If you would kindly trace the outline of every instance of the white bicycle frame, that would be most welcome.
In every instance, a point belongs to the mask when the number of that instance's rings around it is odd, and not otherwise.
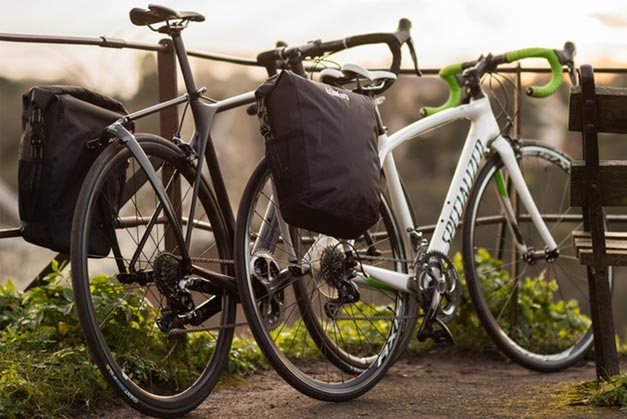
[[[389,194],[396,219],[401,230],[405,231],[405,254],[413,255],[409,234],[414,228],[412,217],[400,180],[392,152],[400,145],[434,129],[460,119],[468,119],[471,123],[469,131],[432,237],[427,251],[439,251],[447,255],[463,213],[473,184],[477,174],[486,156],[493,150],[499,154],[509,174],[513,186],[518,193],[521,202],[527,210],[548,251],[555,250],[557,246],[546,225],[525,183],[514,152],[509,142],[502,137],[488,99],[484,97],[456,107],[445,110],[412,123],[389,137],[385,133],[379,137],[379,158],[385,174]],[[373,279],[392,288],[411,293],[414,272],[402,273],[366,264],[362,264],[363,271],[370,278],[360,278],[359,282],[367,283]],[[510,198],[505,195],[501,195],[501,203],[511,228],[516,224]],[[524,243],[518,241],[517,246],[522,254],[528,250]]]

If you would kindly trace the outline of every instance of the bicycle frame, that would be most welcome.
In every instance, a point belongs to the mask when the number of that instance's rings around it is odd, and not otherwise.
[[[389,137],[385,134],[379,136],[379,158],[386,176],[387,185],[392,205],[401,229],[407,232],[405,236],[405,246],[406,254],[413,254],[409,232],[415,229],[410,210],[400,180],[392,152],[401,144],[439,127],[460,119],[467,119],[472,122],[431,240],[427,251],[436,251],[447,254],[456,232],[477,174],[486,156],[493,150],[500,155],[509,173],[513,185],[545,243],[548,251],[555,250],[557,246],[546,225],[525,183],[517,162],[515,153],[509,142],[501,134],[488,99],[484,97],[414,122]],[[365,283],[373,279],[390,287],[412,293],[413,273],[404,274],[376,267],[371,265],[363,264],[363,270],[369,278],[362,278],[359,282]],[[527,251],[527,247],[518,233],[511,202],[504,188],[498,188],[503,191],[500,195],[509,226],[514,232],[518,248],[523,253]],[[497,182],[502,182],[502,176]]]
[[[192,266],[188,246],[191,241],[193,223],[188,223],[185,235],[164,187],[157,176],[156,171],[133,135],[122,125],[128,121],[132,121],[187,102],[192,112],[195,129],[190,145],[198,157],[196,172],[190,206],[188,220],[193,220],[201,179],[204,161],[207,163],[212,185],[230,242],[234,241],[235,222],[219,163],[210,134],[214,118],[218,113],[255,102],[255,96],[253,91],[212,103],[206,103],[201,100],[205,88],[197,89],[181,34],[184,27],[168,27],[187,92],[187,94],[130,114],[106,128],[107,132],[127,147],[142,169],[158,197],[160,202],[147,224],[147,228],[139,242],[139,246],[128,265],[132,267],[141,253],[142,247],[146,242],[153,226],[157,224],[160,213],[164,211],[168,221],[172,226],[172,233],[180,251],[183,264],[187,271],[216,282],[233,292],[237,292],[233,277]],[[118,267],[123,270],[123,266]]]
[[[234,219],[219,166],[218,160],[210,136],[210,131],[214,118],[218,113],[255,102],[254,92],[248,92],[210,104],[202,103],[199,97],[204,90],[200,89],[192,95],[186,94],[174,99],[161,103],[131,114],[115,122],[107,128],[107,132],[127,147],[145,173],[148,180],[159,198],[160,204],[148,222],[148,227],[139,242],[138,248],[129,265],[132,266],[140,255],[142,245],[146,242],[152,227],[157,223],[162,209],[168,221],[172,226],[172,232],[180,250],[182,259],[188,263],[191,270],[188,245],[191,241],[193,223],[187,223],[187,230],[185,234],[164,187],[150,161],[134,136],[122,125],[127,121],[133,121],[183,103],[189,103],[193,112],[196,131],[193,136],[190,145],[200,157],[198,161],[197,176],[194,185],[192,204],[189,211],[188,220],[194,220],[195,205],[202,169],[202,163],[206,159],[211,176],[213,188],[218,196],[218,203],[221,212],[225,217],[225,222],[232,241],[234,232]],[[193,269],[194,273],[207,279],[219,282],[222,287],[236,291],[232,277],[202,269]]]

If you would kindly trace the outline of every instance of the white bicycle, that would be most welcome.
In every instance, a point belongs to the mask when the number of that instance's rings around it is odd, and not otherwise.
[[[569,235],[583,220],[569,206],[569,175],[571,159],[563,153],[539,142],[508,138],[502,134],[481,83],[482,75],[494,72],[499,65],[531,57],[545,58],[551,64],[552,78],[546,86],[528,88],[528,94],[537,97],[550,96],[561,85],[563,64],[573,68],[574,45],[568,43],[562,51],[537,48],[525,49],[444,68],[440,74],[450,86],[449,101],[442,107],[424,112],[428,115],[389,136],[383,132],[379,138],[379,156],[386,183],[380,221],[356,240],[345,241],[289,226],[281,219],[268,166],[262,160],[249,181],[239,207],[235,247],[236,272],[241,299],[252,332],[269,361],[284,379],[303,393],[322,400],[339,401],[359,396],[374,386],[413,336],[416,319],[420,319],[418,339],[452,344],[453,338],[445,325],[457,311],[461,282],[448,254],[458,227],[462,225],[464,272],[469,291],[481,321],[496,344],[514,361],[538,371],[555,371],[569,366],[581,358],[593,343],[589,320],[583,313],[587,310],[586,271],[575,258]],[[429,240],[417,227],[392,155],[397,146],[460,118],[470,120],[470,128],[436,226]],[[320,79],[333,84],[357,83],[359,92],[376,96],[392,84],[397,76],[388,72],[370,72],[353,64],[338,70],[324,71]],[[299,63],[308,54],[292,54],[292,62]],[[272,56],[287,61],[284,49]]]

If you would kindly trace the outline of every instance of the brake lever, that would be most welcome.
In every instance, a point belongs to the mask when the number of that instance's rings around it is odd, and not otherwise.
[[[415,72],[418,77],[422,77],[422,73],[419,68],[418,63],[417,55],[415,49],[414,42],[413,44],[413,40],[410,36],[406,42],[410,51],[410,53],[414,66]]]
[[[574,57],[576,54],[576,48],[574,43],[570,42],[565,42],[563,50],[556,50],[559,59],[561,64],[568,66],[568,72],[572,85],[577,85],[577,78],[576,71],[574,63]]]
[[[569,70],[568,71],[569,76],[571,81],[571,84],[574,86],[578,85],[577,79],[577,75],[574,63],[572,63],[568,65]]]

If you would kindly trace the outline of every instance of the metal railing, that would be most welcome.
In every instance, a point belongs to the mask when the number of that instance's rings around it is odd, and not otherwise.
[[[19,34],[0,33],[0,41],[5,42],[31,43],[65,45],[83,45],[117,49],[131,49],[157,53],[159,101],[164,101],[177,96],[177,63],[170,39],[165,39],[156,44],[127,41],[123,39],[105,36],[95,37],[77,37]],[[516,112],[520,105],[520,82],[522,73],[551,73],[549,68],[524,68],[519,65],[508,68],[499,68],[499,73],[514,74],[514,81],[517,94],[515,101],[515,134],[519,127],[520,112]],[[262,67],[256,60],[226,55],[193,50],[187,50],[187,54],[191,57],[240,65]],[[161,113],[160,124],[161,136],[168,138],[173,135],[177,127],[178,121],[176,108],[171,108]],[[627,74],[627,68],[595,68],[595,72],[599,73],[620,74]],[[426,68],[421,70],[424,75],[437,75],[440,69]],[[400,69],[400,75],[411,75],[415,74],[413,69]]]
[[[123,39],[104,36],[94,38],[19,34],[0,33],[0,42],[34,43],[43,44],[96,46],[104,48],[121,49],[131,49],[157,53],[158,97],[161,102],[177,97],[178,93],[177,72],[177,61],[170,39],[165,39],[156,44],[137,42],[130,42]],[[549,68],[524,68],[519,65],[509,68],[499,68],[499,72],[514,74],[513,80],[515,88],[514,107],[514,135],[518,135],[520,130],[520,121],[521,77],[525,73],[551,73]],[[192,57],[240,65],[262,67],[256,60],[192,50],[188,50],[187,54]],[[172,138],[178,127],[179,122],[178,111],[176,107],[170,107],[161,112],[159,118],[161,136],[165,138]],[[19,227],[10,229],[0,229],[0,238],[22,237]],[[627,68],[595,68],[596,73],[627,74]],[[52,270],[49,264],[29,286],[37,285]],[[426,68],[421,70],[424,75],[437,75],[440,69]],[[415,74],[413,69],[400,69],[400,75],[406,75]],[[434,226],[425,226],[421,230],[427,232]],[[67,259],[67,255],[58,255],[56,258]],[[617,216],[623,221],[627,220],[627,216]]]

